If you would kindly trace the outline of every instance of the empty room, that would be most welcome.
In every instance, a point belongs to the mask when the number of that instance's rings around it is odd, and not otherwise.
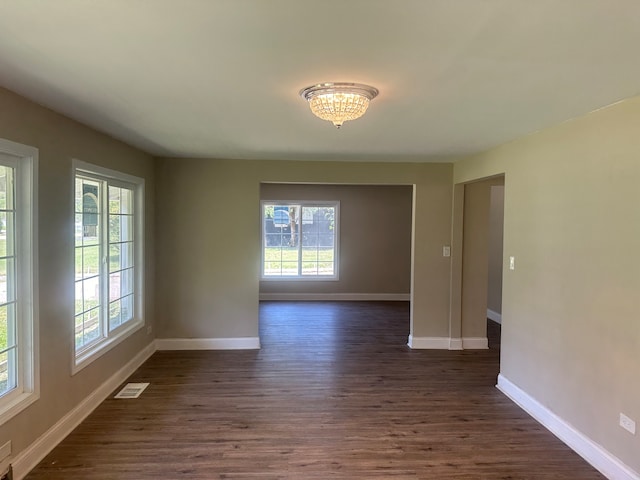
[[[6,0],[0,3],[0,480],[213,479],[640,479],[640,295],[640,207],[640,67],[634,47],[640,44],[640,4],[632,0],[531,1],[519,0],[297,0]]]

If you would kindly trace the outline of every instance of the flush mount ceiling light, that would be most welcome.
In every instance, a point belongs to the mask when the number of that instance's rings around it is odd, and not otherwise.
[[[308,101],[312,112],[321,119],[331,121],[339,129],[345,121],[353,120],[362,116],[366,111],[371,100],[377,96],[379,92],[376,88],[367,85],[355,83],[335,82],[337,83],[324,83],[311,86],[303,89],[299,92],[300,96]]]

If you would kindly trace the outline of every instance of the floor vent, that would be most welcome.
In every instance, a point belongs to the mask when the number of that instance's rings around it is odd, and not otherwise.
[[[116,394],[114,398],[121,399],[127,399],[138,398],[142,393],[149,385],[149,383],[129,383],[123,387],[123,388],[120,392]]]

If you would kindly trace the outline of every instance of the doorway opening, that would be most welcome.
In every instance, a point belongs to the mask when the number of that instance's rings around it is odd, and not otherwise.
[[[504,192],[505,176],[501,175],[464,184],[459,184],[454,187],[454,218],[453,233],[454,257],[452,265],[452,297],[450,330],[452,349],[474,349],[499,348],[501,339],[504,203]]]
[[[263,183],[260,187],[262,234],[262,263],[259,290],[261,301],[317,302],[372,301],[410,302],[411,293],[414,185],[323,184]],[[314,214],[305,216],[305,206],[317,207],[321,204],[325,209],[317,212],[307,209]],[[331,205],[335,213],[327,217],[326,205]],[[297,304],[295,310],[299,314],[304,304]],[[405,333],[409,334],[411,327],[408,319]],[[320,275],[330,268],[332,275]]]

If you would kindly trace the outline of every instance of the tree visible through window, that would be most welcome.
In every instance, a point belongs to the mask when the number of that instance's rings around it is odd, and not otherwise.
[[[263,278],[303,277],[308,278],[337,278],[337,249],[338,203],[315,203],[297,202],[293,203],[273,202],[263,202],[262,207],[263,233],[263,259],[262,274]]]

